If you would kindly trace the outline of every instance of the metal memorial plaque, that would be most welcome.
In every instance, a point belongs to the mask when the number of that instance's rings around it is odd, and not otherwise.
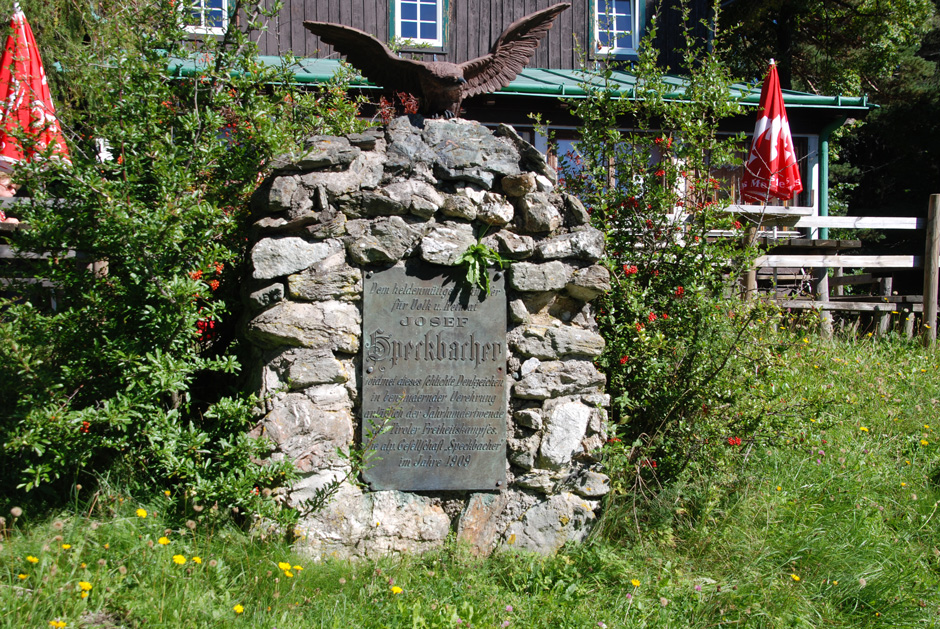
[[[363,441],[368,447],[370,436],[378,432],[369,449],[364,477],[374,490],[492,490],[505,486],[507,408],[508,404],[505,276],[498,272],[491,276],[491,293],[484,297],[478,289],[469,290],[454,277],[419,264],[407,269],[398,266],[372,274],[363,283],[363,378],[362,397]]]

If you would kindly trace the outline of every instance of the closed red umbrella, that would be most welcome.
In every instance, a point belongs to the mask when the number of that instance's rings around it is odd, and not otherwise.
[[[14,5],[14,13],[11,21],[12,33],[7,39],[0,65],[0,170],[9,172],[14,164],[22,160],[27,160],[51,146],[53,155],[68,162],[68,150],[56,116],[40,55],[31,29],[17,1]],[[32,139],[33,145],[24,150],[16,136],[24,133]]]
[[[741,186],[741,196],[744,203],[766,203],[772,198],[788,200],[803,189],[791,133],[789,126],[775,63],[771,59],[770,68],[762,88],[758,116],[751,148],[745,167],[744,177]]]

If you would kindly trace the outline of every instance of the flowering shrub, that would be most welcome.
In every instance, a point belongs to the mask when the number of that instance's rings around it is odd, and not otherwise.
[[[248,438],[252,401],[231,396],[238,388],[238,349],[233,332],[240,302],[235,277],[244,249],[248,199],[273,158],[313,133],[342,133],[358,129],[355,104],[347,99],[342,83],[330,84],[319,95],[295,92],[288,66],[268,70],[259,63],[256,48],[232,21],[224,37],[206,39],[196,55],[171,0],[133,4],[103,21],[90,12],[81,23],[96,30],[77,48],[50,37],[43,52],[74,165],[47,162],[23,166],[13,177],[31,191],[33,200],[22,217],[32,226],[14,243],[22,249],[52,253],[41,275],[56,287],[54,308],[49,308],[49,289],[18,287],[20,298],[0,304],[0,432],[5,451],[0,475],[5,487],[23,490],[109,475],[137,486],[175,487],[174,496],[275,517],[282,512],[269,491],[251,493],[252,488],[277,486],[293,471],[288,463],[257,464],[268,452],[265,442]],[[258,29],[263,15],[259,4],[238,0],[230,4],[244,29]],[[69,250],[81,252],[81,265],[67,258]],[[85,269],[94,260],[99,272]]]
[[[686,67],[692,68],[682,99],[666,98],[674,89],[656,66],[651,34],[645,41],[636,67],[636,92],[626,99],[601,86],[586,84],[588,99],[571,101],[571,110],[580,120],[580,139],[571,155],[558,156],[567,190],[579,196],[590,211],[593,224],[605,232],[612,290],[596,303],[596,317],[607,343],[599,364],[607,374],[612,401],[612,425],[618,440],[610,443],[608,463],[615,495],[647,486],[651,479],[674,478],[691,464],[717,469],[725,451],[717,447],[725,434],[754,430],[756,417],[733,405],[753,380],[764,375],[769,352],[755,342],[771,316],[758,305],[742,302],[736,281],[754,253],[742,237],[718,238],[713,234],[742,227],[727,209],[729,193],[715,171],[736,164],[740,138],[718,135],[719,122],[742,111],[730,95],[730,78],[714,54],[687,50]],[[609,86],[612,75],[608,69],[600,78]]]

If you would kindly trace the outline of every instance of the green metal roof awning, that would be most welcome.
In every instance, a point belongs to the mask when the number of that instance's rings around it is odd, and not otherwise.
[[[583,98],[588,95],[587,84],[602,88],[603,82],[599,76],[579,70],[564,70],[533,68],[526,68],[507,86],[496,93],[533,97],[560,97]],[[840,110],[847,115],[852,110],[867,110],[873,107],[868,101],[867,96],[855,97],[818,95],[790,90],[783,90],[786,108],[831,109]],[[330,81],[340,69],[340,61],[331,59],[296,58],[289,67],[297,84],[317,84]],[[629,97],[633,95],[636,85],[636,75],[620,70],[612,72],[611,86],[614,94]],[[739,83],[732,86],[732,95],[746,105],[758,105],[762,86]],[[679,76],[667,75],[664,79],[671,91],[664,96],[668,99],[682,100],[687,81]],[[201,64],[191,58],[174,60],[173,70],[184,76],[197,73]],[[258,59],[266,66],[280,66],[287,61],[280,56],[262,56]],[[356,88],[375,89],[380,88],[358,76],[350,84]]]

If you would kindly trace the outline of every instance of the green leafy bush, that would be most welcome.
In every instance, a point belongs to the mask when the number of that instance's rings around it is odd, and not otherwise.
[[[84,43],[51,41],[45,65],[60,68],[52,82],[59,115],[69,141],[72,165],[50,159],[23,166],[13,176],[29,190],[33,201],[21,207],[31,229],[20,233],[14,244],[22,250],[49,253],[38,273],[54,285],[54,308],[49,308],[50,289],[23,285],[0,308],[0,436],[4,445],[0,476],[6,487],[28,491],[47,488],[53,497],[63,483],[91,481],[104,474],[121,474],[131,486],[176,488],[173,494],[276,517],[283,514],[269,492],[293,473],[289,462],[258,464],[268,450],[265,442],[247,437],[253,402],[238,394],[239,350],[234,331],[239,313],[238,279],[244,253],[248,200],[274,155],[295,149],[312,133],[341,133],[359,129],[356,103],[347,99],[341,80],[317,94],[299,93],[291,82],[290,61],[271,69],[260,64],[255,46],[233,25],[224,37],[195,45],[180,28],[180,14],[169,0],[128,6],[97,20],[83,13]],[[237,0],[234,9],[242,14],[244,28],[258,28],[264,14],[257,5]]]
[[[762,417],[739,403],[753,384],[765,375],[772,348],[759,341],[775,314],[757,302],[742,302],[737,282],[753,255],[744,220],[727,211],[730,194],[718,171],[740,164],[741,136],[718,133],[722,121],[743,111],[732,95],[730,77],[714,52],[700,52],[690,43],[685,55],[690,74],[681,92],[656,66],[651,34],[641,47],[634,91],[623,97],[610,89],[612,72],[608,67],[593,84],[585,82],[589,97],[571,102],[571,110],[580,121],[574,151],[558,157],[565,187],[586,202],[594,225],[605,232],[612,291],[596,303],[598,323],[607,343],[599,364],[607,374],[614,428],[608,462],[616,497],[680,475],[689,465],[720,469],[722,441],[753,438]]]

